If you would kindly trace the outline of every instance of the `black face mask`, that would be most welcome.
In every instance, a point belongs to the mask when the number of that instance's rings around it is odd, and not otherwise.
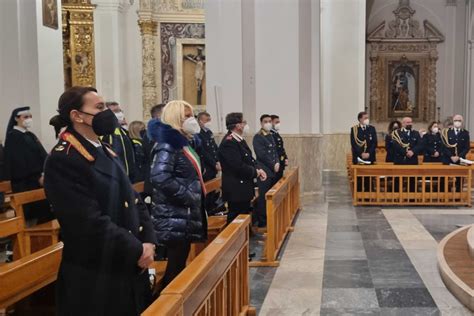
[[[405,128],[406,130],[411,131],[412,129],[412,125],[407,125]]]
[[[80,111],[79,112],[89,115],[93,116],[92,125],[93,130],[95,134],[99,136],[103,136],[112,134],[117,127],[119,127],[118,121],[114,113],[109,109],[98,113],[94,115],[86,112]]]

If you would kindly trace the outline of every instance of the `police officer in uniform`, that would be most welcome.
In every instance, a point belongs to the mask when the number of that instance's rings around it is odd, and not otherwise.
[[[441,162],[442,144],[441,135],[439,131],[439,127],[437,122],[432,122],[428,127],[428,131],[422,138],[423,153],[424,159],[423,157],[423,162]]]
[[[280,127],[280,119],[278,115],[271,115],[272,123],[272,128],[271,133],[273,136],[276,146],[280,164],[280,169],[276,176],[275,181],[276,182],[283,177],[284,170],[288,165],[288,157],[284,147],[284,143],[283,139],[279,133]]]
[[[267,173],[267,179],[258,181],[259,194],[257,204],[257,217],[258,227],[266,227],[266,204],[265,195],[275,182],[276,176],[280,169],[280,163],[273,135],[271,133],[272,124],[271,115],[265,114],[260,117],[261,128],[253,138],[253,144],[258,164]]]
[[[257,177],[264,182],[267,177],[266,173],[262,169],[258,168],[256,162],[252,156],[252,152],[243,137],[244,133],[248,131],[248,125],[243,119],[242,113],[229,113],[226,117],[226,126],[228,131],[221,143],[218,150],[218,157],[222,167],[222,193],[224,201],[228,203],[228,214],[227,221],[230,222],[240,214],[249,214],[251,206],[251,201],[255,195],[254,182]]]
[[[376,161],[376,157],[377,137],[375,127],[369,125],[369,120],[367,112],[360,112],[358,115],[358,124],[354,125],[351,130],[351,138],[352,160],[353,164],[358,164],[358,158],[373,163]]]
[[[215,178],[218,172],[222,170],[219,162],[217,153],[218,147],[215,141],[213,133],[210,128],[211,126],[211,118],[208,112],[203,112],[199,113],[197,118],[201,128],[201,130],[198,136],[201,142],[201,152],[200,156],[202,164],[203,170],[203,177],[204,181],[208,181]]]
[[[470,136],[468,131],[463,128],[463,117],[460,115],[455,115],[453,118],[453,127],[442,130],[442,140],[443,144],[442,151],[442,162],[445,164],[460,164],[460,158],[466,159],[465,158],[470,149]]]
[[[392,133],[393,147],[393,152],[394,164],[399,165],[418,165],[418,155],[422,152],[423,148],[420,135],[418,131],[413,130],[412,120],[409,116],[402,119],[402,127],[400,130],[396,130]]]
[[[62,259],[56,284],[57,294],[57,315],[140,315],[150,302],[151,298],[148,268],[153,261],[156,239],[149,214],[139,195],[134,191],[118,157],[112,150],[99,140],[99,136],[108,134],[119,124],[112,111],[106,109],[102,98],[98,96],[95,88],[85,87],[72,87],[60,97],[58,110],[61,123],[68,128],[59,137],[59,141],[46,160],[44,184],[46,195],[51,204],[61,226],[61,232],[64,244]]]

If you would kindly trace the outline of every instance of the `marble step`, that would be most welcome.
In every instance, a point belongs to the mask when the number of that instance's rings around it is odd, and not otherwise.
[[[437,255],[438,265],[440,274],[446,286],[457,299],[469,309],[474,312],[474,257],[471,257],[468,244],[468,232],[474,225],[470,225],[459,228],[448,235],[439,243]]]

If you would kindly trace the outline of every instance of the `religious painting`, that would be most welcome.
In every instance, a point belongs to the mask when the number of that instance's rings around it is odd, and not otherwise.
[[[190,103],[197,106],[206,104],[206,87],[205,68],[206,64],[205,47],[204,45],[188,44],[182,44],[182,51],[183,65],[182,69],[183,99]]]
[[[388,89],[389,102],[388,103],[390,107],[388,110],[390,117],[416,116],[419,98],[418,99],[419,65],[416,61],[408,61],[405,57],[401,60],[387,63],[389,67],[388,74],[391,76],[388,82],[390,86]]]
[[[59,0],[42,0],[42,11],[43,25],[50,28],[57,29],[58,29],[58,10],[57,1]]]

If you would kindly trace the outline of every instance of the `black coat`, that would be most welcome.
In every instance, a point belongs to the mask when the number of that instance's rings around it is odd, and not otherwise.
[[[131,139],[133,145],[134,153],[135,168],[134,177],[135,182],[139,182],[144,181],[147,176],[149,176],[150,162],[149,157],[146,152],[146,147],[143,140],[139,139]]]
[[[433,133],[428,133],[423,136],[422,140],[423,154],[424,158],[423,161],[426,162],[441,162],[442,150],[442,142],[440,133],[432,134]],[[436,152],[440,153],[438,157],[433,157],[434,153]]]
[[[257,175],[256,162],[252,155],[252,153],[245,140],[239,138],[231,133],[226,134],[221,143],[218,150],[218,155],[222,170],[222,194],[224,201],[237,202],[248,202],[252,200],[255,195],[255,180]]]
[[[189,146],[188,140],[176,130],[156,120],[151,120],[148,126],[149,133],[157,143],[153,151],[153,159],[150,178],[153,187],[152,206],[152,220],[158,241],[164,243],[171,241],[204,241],[207,237],[207,217],[203,203],[203,189],[199,174],[188,157],[184,154],[184,147]]]
[[[218,161],[218,147],[215,141],[214,136],[211,130],[202,128],[198,135],[200,139],[201,143],[200,157],[202,164],[204,182],[216,178],[217,172],[216,165]]]
[[[284,174],[283,173],[285,168],[285,162],[288,158],[284,145],[284,141],[278,131],[272,129],[271,132],[272,136],[273,136],[276,147],[278,157],[280,164],[280,170],[279,172],[280,176]]]
[[[116,155],[104,145],[97,148],[72,129],[68,129],[46,160],[45,167],[45,191],[61,226],[61,234],[64,245],[62,259],[57,282],[58,299],[57,304],[58,315],[138,315],[146,306],[150,297],[148,275],[139,268],[137,263],[143,252],[142,243],[156,243],[151,220],[146,208],[139,196],[133,189]]]
[[[357,164],[357,157],[367,161],[373,162],[372,163],[376,161],[376,157],[377,137],[375,127],[370,125],[363,129],[359,124],[351,128],[351,133],[350,137],[351,141],[352,159],[353,164]],[[356,140],[356,136],[360,142],[366,142],[366,146],[359,146]],[[369,158],[367,159],[362,158],[362,153],[369,153]],[[357,135],[355,135],[355,131],[357,131]]]
[[[110,145],[113,151],[117,154],[121,161],[126,173],[129,177],[130,181],[133,183],[137,182],[135,172],[136,171],[134,150],[132,142],[129,136],[127,131],[120,127],[117,127],[113,134],[102,137],[102,141]]]
[[[470,149],[470,136],[468,131],[464,129],[460,129],[457,136],[453,127],[448,130],[443,132],[447,133],[448,143],[452,145],[457,144],[456,148],[451,148],[447,146],[447,145],[443,143],[442,152],[442,160],[444,164],[449,164],[453,163],[451,157],[456,155],[456,150],[458,156],[462,158],[466,158],[466,156]],[[458,160],[457,164],[461,163]]]
[[[39,182],[38,182],[43,172],[43,168],[47,153],[36,136],[30,132],[22,132],[14,129],[8,132],[5,145],[5,165],[6,179],[11,180],[11,183],[13,192],[22,192],[40,188]]]
[[[261,129],[253,138],[253,146],[258,164],[266,173],[268,178],[274,179],[276,175],[274,168],[275,168],[275,164],[279,163],[279,159],[275,142],[272,134]]]
[[[411,130],[409,134],[406,130],[399,129],[392,133],[393,143],[394,164],[417,165],[418,163],[418,155],[422,153],[423,149],[423,146],[421,142],[421,138],[419,132],[415,130]],[[405,148],[395,140],[394,135],[398,135],[403,143],[409,145],[408,148]],[[414,155],[410,158],[407,157],[406,154],[408,150],[414,151]]]

